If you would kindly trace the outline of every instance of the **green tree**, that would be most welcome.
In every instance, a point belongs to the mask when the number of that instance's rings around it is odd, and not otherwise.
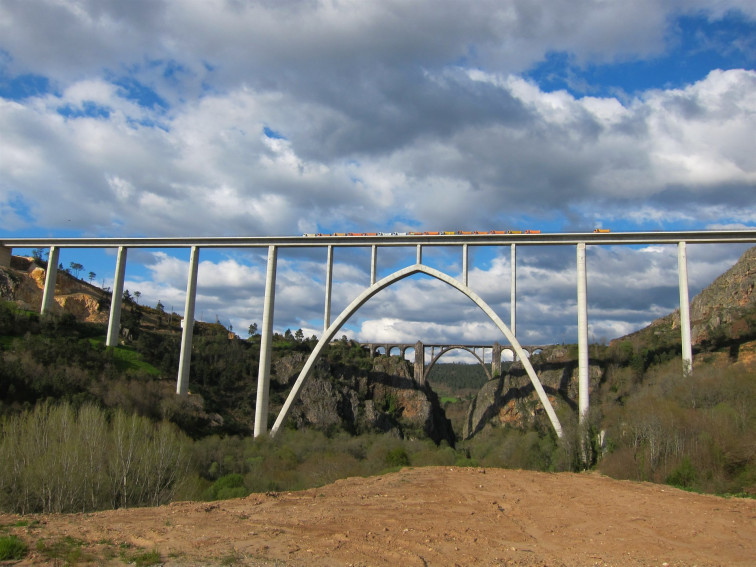
[[[88,278],[91,285],[92,282],[96,277],[96,273],[92,271],[90,271],[88,275]]]
[[[258,324],[253,322],[249,327],[248,329],[248,333],[250,337],[252,337],[256,335],[258,330]]]

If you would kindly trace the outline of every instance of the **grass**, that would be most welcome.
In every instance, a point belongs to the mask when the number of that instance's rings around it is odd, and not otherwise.
[[[133,347],[127,346],[116,346],[111,350],[116,367],[119,371],[138,370],[153,376],[159,376],[161,371],[142,359],[142,355],[137,352]],[[104,336],[90,339],[93,344],[98,343],[104,343],[105,339]]]
[[[148,551],[142,551],[132,554],[124,555],[122,558],[126,560],[130,564],[136,565],[138,567],[148,567],[154,565],[162,564],[162,559],[160,553],[155,549]]]
[[[14,535],[0,537],[0,561],[13,560],[20,560],[25,556],[28,550],[28,546],[20,539]]]
[[[42,539],[37,542],[36,547],[37,551],[46,558],[56,560],[61,560],[70,565],[75,564],[80,561],[90,561],[91,557],[83,551],[84,541],[68,536],[49,542]]]

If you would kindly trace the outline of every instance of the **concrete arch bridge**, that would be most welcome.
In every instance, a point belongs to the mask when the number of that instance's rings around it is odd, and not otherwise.
[[[280,248],[323,248],[327,249],[325,289],[324,332],[304,366],[270,432],[273,436],[281,427],[322,350],[354,313],[375,294],[403,279],[416,274],[424,274],[455,288],[477,305],[502,333],[514,354],[522,363],[557,435],[562,437],[562,426],[528,358],[529,350],[519,344],[516,335],[516,247],[521,246],[565,246],[576,251],[576,279],[578,346],[578,409],[580,422],[586,417],[589,407],[587,277],[586,250],[588,246],[609,245],[673,245],[677,247],[683,373],[689,373],[692,366],[686,244],[691,243],[756,243],[756,230],[735,230],[614,233],[603,232],[593,233],[468,234],[440,233],[333,235],[313,237],[226,237],[104,238],[13,237],[0,239],[0,265],[9,265],[12,248],[50,248],[40,311],[44,314],[51,311],[54,301],[59,254],[62,248],[103,248],[118,249],[106,342],[108,348],[118,345],[124,278],[128,248],[190,249],[190,256],[176,392],[180,396],[188,393],[199,254],[202,248],[267,248],[267,259],[254,435],[258,436],[267,432],[277,257]],[[511,282],[510,322],[507,326],[499,315],[468,286],[468,250],[470,246],[507,247],[511,248]],[[360,247],[371,249],[370,284],[331,323],[331,298],[334,248]],[[377,252],[380,247],[411,247],[416,249],[416,262],[379,280],[376,276]],[[459,247],[462,258],[462,274],[456,278],[423,264],[423,248],[434,247]],[[466,348],[478,356],[470,345],[437,345],[444,353],[453,348]]]

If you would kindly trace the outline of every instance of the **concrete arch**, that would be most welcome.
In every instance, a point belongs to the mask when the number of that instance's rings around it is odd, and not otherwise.
[[[440,357],[452,350],[459,349],[465,350],[475,356],[486,373],[489,382],[492,378],[491,373],[482,358],[472,349],[468,347],[462,346],[451,346],[444,349],[436,355],[434,357],[429,364],[425,371],[425,377],[427,378],[431,370]]]
[[[561,425],[535,372],[518,341],[510,330],[492,309],[471,289],[457,280],[433,268],[418,263],[397,271],[375,283],[365,290],[347,306],[325,332],[309,356],[281,410],[270,432],[274,437],[287,417],[304,384],[311,374],[315,362],[324,348],[332,339],[349,318],[372,297],[385,288],[416,273],[423,273],[439,280],[457,289],[477,304],[502,332],[520,357],[524,367],[558,437],[562,437],[563,433]]]

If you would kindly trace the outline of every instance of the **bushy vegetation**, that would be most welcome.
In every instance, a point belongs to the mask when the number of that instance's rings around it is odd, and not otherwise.
[[[194,483],[187,483],[195,492],[205,486],[202,496],[209,499],[243,496],[252,492],[295,490],[319,486],[350,476],[369,476],[408,466],[451,465],[464,463],[467,456],[465,451],[456,450],[443,443],[439,447],[429,440],[409,440],[381,434],[366,434],[355,436],[342,432],[330,437],[317,430],[286,430],[274,439],[265,436],[254,439],[247,437],[208,437],[195,442],[195,461],[198,477]],[[182,493],[182,497],[197,497],[196,492],[192,495]]]
[[[21,414],[5,416],[0,424],[0,508],[24,513],[35,512],[69,512],[128,506],[156,505],[170,501],[181,479],[185,476],[189,461],[188,439],[172,425],[166,422],[154,423],[148,419],[119,410],[106,412],[88,403],[77,409],[67,403],[56,404],[42,403]]]
[[[719,493],[756,493],[756,387],[753,373],[737,367],[720,368],[713,366],[697,368],[689,377],[681,375],[679,359],[649,369],[644,376],[643,387],[627,388],[621,404],[604,404],[607,450],[598,468],[612,477],[668,483],[687,489]]]

